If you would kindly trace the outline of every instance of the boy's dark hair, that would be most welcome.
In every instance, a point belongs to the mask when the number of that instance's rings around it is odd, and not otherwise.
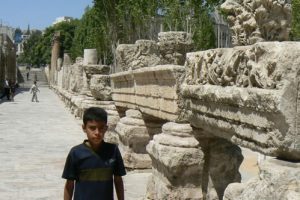
[[[91,107],[86,110],[85,111],[83,117],[83,121],[84,125],[86,125],[88,121],[94,121],[92,120],[98,121],[102,121],[106,123],[107,123],[107,113],[104,109],[97,107]]]

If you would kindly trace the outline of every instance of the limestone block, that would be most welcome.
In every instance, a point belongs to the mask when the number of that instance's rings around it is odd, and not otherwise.
[[[158,118],[170,120],[176,120],[179,113],[180,112],[178,104],[181,104],[181,98],[179,94],[179,89],[184,79],[184,69],[182,66],[174,65],[157,65],[159,66],[143,68],[126,72],[122,72],[111,75],[112,89],[112,97],[117,106],[128,108],[139,108],[143,113],[151,115]]]
[[[91,76],[90,85],[90,89],[92,94],[95,99],[100,100],[111,100],[111,94],[110,81],[110,77],[107,75],[93,75]]]
[[[300,199],[300,167],[299,163],[293,163],[279,160],[275,159],[270,159],[265,161],[260,164],[260,173],[259,177],[254,178],[245,183],[233,183],[229,185],[225,191],[223,200],[254,200],[261,199],[284,200],[293,200]]]
[[[202,199],[201,178],[204,162],[204,155],[200,148],[197,140],[191,136],[187,136],[188,132],[192,131],[191,127],[187,124],[178,125],[174,123],[166,123],[163,127],[163,134],[155,135],[147,146],[147,150],[151,157],[152,161],[152,168],[153,176],[147,188],[147,199],[168,199],[172,197],[172,199]],[[179,127],[182,127],[183,135],[177,134],[180,132]],[[176,130],[176,133],[172,134],[172,130]],[[177,128],[173,128],[174,125]]]
[[[79,64],[75,63],[72,67],[69,68],[69,73],[67,73],[62,77],[66,80],[69,80],[67,85],[70,86],[67,88],[71,91],[76,92],[80,92],[83,87],[83,66]]]
[[[192,51],[192,40],[191,35],[185,32],[174,32],[170,31],[172,32],[160,32],[158,35],[158,43],[160,54],[161,64],[168,64],[183,65],[185,61],[186,53]]]
[[[135,44],[122,44],[117,47],[116,54],[117,65],[120,70],[123,71],[127,71],[130,69],[136,69],[144,67],[150,67],[159,64],[160,59],[159,58],[158,51],[158,47],[155,41],[147,40],[137,40]]]
[[[91,76],[92,75],[97,74],[108,75],[110,70],[110,67],[106,65],[83,65],[84,70],[86,73],[86,74]]]
[[[221,5],[221,10],[228,15],[227,19],[232,32],[232,41],[234,46],[254,44],[254,43],[262,41],[286,41],[289,39],[289,35],[291,28],[291,1],[273,0],[258,0],[254,1],[242,0],[226,0],[226,2]]]
[[[181,118],[189,121],[194,126],[202,129],[212,135],[229,140],[235,144],[243,146],[270,156],[275,156],[290,160],[300,160],[299,111],[299,86],[300,44],[295,42],[263,42],[251,46],[230,48],[226,49],[215,49],[206,51],[191,53],[187,54],[186,71],[186,80],[181,89],[183,100],[183,110]]]

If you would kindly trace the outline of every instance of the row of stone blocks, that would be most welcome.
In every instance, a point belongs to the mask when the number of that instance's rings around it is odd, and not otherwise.
[[[299,196],[299,164],[290,162],[271,160],[260,165],[260,177],[253,182],[242,184],[233,184],[228,187],[229,183],[240,182],[241,178],[238,170],[243,158],[239,145],[273,156],[295,161],[299,161],[299,135],[297,131],[298,113],[297,107],[298,91],[298,84],[299,45],[294,43],[261,43],[248,47],[238,47],[230,49],[221,49],[198,52],[188,54],[185,66],[167,65],[133,70],[116,74],[110,76],[112,83],[113,101],[98,101],[86,91],[91,88],[91,80],[94,76],[88,66],[84,66],[83,93],[81,95],[57,88],[79,118],[84,109],[90,106],[98,106],[107,109],[109,113],[110,133],[112,142],[118,142],[127,168],[145,168],[152,167],[153,175],[148,185],[147,199],[219,199],[223,198],[232,199],[250,199],[251,194],[258,199],[267,199],[271,196],[275,199],[293,198]],[[289,54],[289,50],[293,50],[294,54]],[[90,66],[95,69],[100,67]],[[281,187],[279,182],[284,183]]]

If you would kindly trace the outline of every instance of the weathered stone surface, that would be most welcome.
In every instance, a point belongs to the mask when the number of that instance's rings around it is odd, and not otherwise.
[[[135,107],[139,107],[139,110],[144,113],[161,119],[173,120],[177,119],[179,112],[178,106],[180,97],[179,95],[179,88],[184,78],[184,70],[183,66],[173,65],[162,65],[160,66],[143,68],[126,72],[122,72],[111,75],[112,87],[112,97],[117,106],[134,109]]]
[[[106,101],[108,100],[112,100],[111,93],[110,81],[110,77],[107,75],[93,75],[91,76],[90,85],[90,89],[92,94],[94,98],[98,100],[102,100]]]
[[[97,50],[95,49],[84,49],[84,52],[83,65],[97,65],[98,61]]]
[[[158,47],[155,41],[147,40],[137,40],[135,44],[122,44],[117,47],[116,57],[117,61],[118,68],[122,71],[127,71],[130,69],[136,69],[146,67],[150,67],[159,64],[160,59],[159,58],[159,54]]]
[[[158,36],[159,43],[151,40],[137,40],[135,44],[122,44],[118,46],[116,52],[116,56],[118,71],[124,71],[133,70],[146,67],[153,67],[157,65],[173,64],[176,65],[183,65],[185,61],[185,57],[186,53],[192,50],[192,44],[191,35],[185,32],[161,32]]]
[[[160,32],[158,35],[158,43],[160,55],[160,64],[167,64],[184,65],[185,60],[187,52],[191,52],[192,50],[192,39],[191,34],[190,34],[186,32],[174,32],[170,31],[172,32]]]
[[[291,0],[258,0],[254,1],[244,0],[228,0],[220,6],[222,10],[228,15],[227,19],[232,31],[232,41],[234,46],[254,44],[254,43],[262,41],[287,41],[289,38],[291,19]]]
[[[146,151],[146,145],[149,143],[150,137],[140,112],[136,110],[126,110],[126,117],[122,118],[118,123],[115,129],[119,136],[120,141],[119,146],[124,162],[124,163],[127,168],[140,169],[151,168],[151,160],[149,156]]]
[[[204,157],[203,153],[199,147],[199,144],[196,139],[191,136],[184,135],[184,137],[168,134],[168,133],[172,132],[172,128],[167,128],[176,125],[173,123],[171,124],[167,124],[163,126],[163,134],[155,135],[147,146],[147,150],[151,157],[152,161],[152,171],[153,175],[148,185],[147,194],[148,199],[202,199],[201,184],[201,177],[204,161]],[[183,125],[179,125],[176,127],[183,127],[183,132],[187,133],[187,130],[191,130],[191,127],[187,124]],[[179,130],[175,131],[179,133]]]
[[[182,91],[184,102],[182,115],[181,117],[190,121],[193,126],[204,129],[206,132],[218,137],[228,139],[234,143],[271,156],[276,156],[290,160],[300,160],[300,137],[298,129],[299,119],[299,93],[298,85],[299,79],[298,75],[300,60],[300,44],[291,42],[266,42],[244,47],[237,47],[230,49],[217,49],[187,54],[186,69],[187,67],[186,82],[182,87]]]
[[[63,81],[63,88],[74,92],[80,92],[83,87],[83,66],[77,63],[73,64],[75,65],[69,66],[64,66],[65,74],[64,72]]]
[[[64,53],[63,62],[64,67],[66,65],[72,65],[72,61],[69,54],[68,53]]]
[[[243,156],[241,150],[238,146],[224,140],[220,139],[215,139],[208,142],[208,148],[204,150],[205,154],[205,167],[207,164],[207,168],[204,168],[203,179],[203,185],[208,185],[207,192],[202,192],[207,195],[207,199],[222,199],[225,190],[230,183],[241,182],[241,175],[239,171],[239,168],[243,160]],[[205,177],[209,177],[208,182],[206,182]],[[201,148],[205,149],[205,147]]]
[[[84,70],[87,75],[90,76],[95,74],[99,74],[108,75],[110,70],[110,67],[106,65],[83,65]]]
[[[80,93],[88,96],[92,96],[91,88],[90,87],[91,83],[90,83],[92,76],[92,75],[97,74],[105,74],[105,75],[109,73],[110,69],[107,65],[83,65],[83,86],[80,92]],[[97,98],[99,96],[99,92],[97,97],[96,95]],[[104,90],[106,93],[107,91],[106,89],[106,91]],[[95,86],[94,84],[93,86]]]
[[[271,159],[265,161],[260,164],[260,173],[259,177],[252,179],[245,183],[234,183],[229,185],[226,190],[224,196],[223,200],[256,200],[260,199],[285,200],[293,200],[300,199],[300,164],[277,160],[278,159]]]

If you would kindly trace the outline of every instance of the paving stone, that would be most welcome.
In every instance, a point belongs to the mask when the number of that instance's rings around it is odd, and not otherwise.
[[[0,199],[11,200],[21,199],[22,200],[31,200],[35,199],[42,200],[54,200],[63,199],[63,193],[64,181],[61,177],[66,157],[71,147],[82,142],[85,136],[81,129],[80,123],[70,113],[56,94],[47,87],[40,87],[40,93],[38,93],[39,103],[31,102],[31,95],[27,89],[20,88],[13,102],[4,100],[0,101],[0,161],[1,165],[0,172]],[[135,172],[133,171],[124,177],[126,199],[131,200],[135,200],[142,199],[146,190],[146,185],[150,172]]]

